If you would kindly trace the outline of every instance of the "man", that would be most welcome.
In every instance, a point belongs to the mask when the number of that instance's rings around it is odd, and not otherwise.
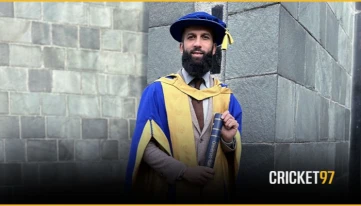
[[[127,184],[138,198],[147,202],[153,199],[157,201],[201,203],[218,201],[225,202],[231,192],[231,186],[237,177],[241,151],[241,143],[240,136],[241,132],[242,112],[241,107],[229,88],[210,75],[212,64],[212,58],[216,51],[216,47],[222,44],[222,49],[226,49],[228,41],[234,42],[226,28],[226,24],[217,18],[204,12],[195,12],[182,17],[170,27],[170,32],[173,38],[180,42],[180,51],[182,55],[182,69],[176,73],[161,78],[151,84],[144,90],[139,107],[135,131],[132,140],[126,178]],[[221,140],[217,150],[214,168],[210,168],[203,166],[212,128],[212,121],[215,113],[222,113],[223,126],[221,132]]]

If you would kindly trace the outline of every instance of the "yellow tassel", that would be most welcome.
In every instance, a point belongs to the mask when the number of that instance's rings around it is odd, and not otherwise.
[[[234,41],[228,30],[226,29],[224,38],[223,39],[221,49],[223,50],[227,50],[228,46],[228,44],[233,44]]]

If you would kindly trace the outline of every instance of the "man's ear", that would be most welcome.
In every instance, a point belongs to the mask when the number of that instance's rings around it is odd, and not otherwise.
[[[217,47],[217,44],[215,43],[214,42],[213,47],[212,54],[215,55]]]
[[[184,48],[183,43],[180,43],[179,48],[181,53],[183,53]]]

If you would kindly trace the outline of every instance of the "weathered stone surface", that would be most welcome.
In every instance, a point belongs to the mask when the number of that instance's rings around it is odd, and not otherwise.
[[[68,64],[68,68],[71,69],[85,70],[94,71],[98,69],[101,69],[101,67],[97,67],[97,66],[99,59],[100,53],[97,51],[77,50],[68,50],[68,54],[67,58]]]
[[[339,24],[337,19],[335,15],[329,8],[330,7],[326,7],[326,22],[327,26],[326,35],[326,42],[325,47],[326,49],[337,62],[338,58],[338,37],[339,31],[338,32],[339,27]]]
[[[52,75],[51,71],[47,70],[29,70],[29,79],[28,86],[30,91],[33,92],[51,92],[52,86]]]
[[[44,51],[44,66],[48,68],[63,69],[64,69],[65,63],[65,50],[60,48],[46,47],[45,46],[43,53]]]
[[[103,48],[101,49],[122,51],[123,44],[122,37],[122,31],[118,30],[104,30],[102,31],[101,32],[101,39],[102,41],[101,46]]]
[[[146,4],[147,4],[149,3],[141,2],[120,2],[118,6],[124,9],[129,10],[140,10],[142,11],[146,9]]]
[[[10,65],[12,66],[27,67],[41,67],[42,63],[42,52],[40,47],[29,46],[11,45],[10,48]]]
[[[148,51],[148,35],[143,33],[137,33],[124,31],[123,33],[122,31],[123,37],[123,41],[127,43],[125,44],[123,44],[123,52],[127,52],[139,54],[144,54],[146,55]]]
[[[103,71],[104,70],[110,72],[108,73],[123,74],[133,74],[134,72],[135,63],[134,56],[133,54],[126,53],[112,52],[108,51],[110,52],[104,52],[100,53],[99,60],[96,64],[96,68]]]
[[[28,140],[27,147],[28,162],[29,161],[56,161],[57,159],[57,151],[56,140]]]
[[[272,73],[277,71],[278,57],[279,19],[280,5],[275,5],[263,9],[253,10],[255,11],[236,14],[229,17],[229,23],[228,21],[229,28],[232,33],[235,43],[230,46],[229,51],[226,56],[226,62],[227,68],[225,74],[226,78],[233,78],[243,76]]]
[[[57,71],[55,70],[51,73],[53,73],[52,90],[53,92],[68,93],[81,93],[81,74],[77,72],[67,71]]]
[[[66,98],[64,95],[50,94],[42,94],[42,114],[44,115],[48,115],[65,116],[66,114]]]
[[[38,164],[34,163],[23,163],[22,168],[23,173],[23,177],[24,185],[27,186],[35,186],[39,184],[39,179]]]
[[[0,66],[8,66],[9,64],[9,54],[10,56],[9,46],[8,44],[0,43]]]
[[[351,70],[352,60],[352,50],[351,41],[345,32],[342,28],[343,27],[339,27],[338,33],[339,31],[338,38],[338,57],[339,63],[349,74]]]
[[[40,97],[38,93],[12,93],[10,96],[10,108],[11,114],[29,115],[33,115],[40,114]]]
[[[2,89],[6,91],[27,91],[27,82],[28,76],[27,71],[22,69],[4,68],[0,68],[0,89]]]
[[[181,61],[181,55],[179,51],[179,43],[173,39],[169,33],[169,26],[164,27],[158,27],[149,29],[149,37],[148,37],[151,41],[148,42],[148,58],[147,81],[148,83],[152,82],[162,76],[164,76],[170,73],[173,73],[182,68]],[[163,55],[163,53],[158,51],[167,51],[167,55]]]
[[[147,86],[145,77],[142,76],[140,77],[129,76],[129,82],[133,83],[132,84],[132,86],[130,88],[129,96],[138,97],[140,97],[142,93],[146,86]]]
[[[9,113],[9,102],[8,93],[6,92],[0,92],[0,114],[5,114]]]
[[[15,116],[0,116],[0,138],[20,138],[19,122],[19,118]]]
[[[59,25],[53,24],[52,27],[52,40],[54,45],[62,46],[67,47],[77,47],[78,43],[78,30],[76,26],[63,25]]]
[[[315,71],[317,66],[317,54],[318,42],[315,41],[312,36],[308,35],[306,35],[305,48],[305,64],[304,62],[305,67],[304,84],[304,86],[308,88],[313,89],[315,88]]]
[[[76,167],[77,163],[44,163],[39,165],[39,174],[40,180],[39,180],[41,185],[47,187],[65,187],[69,185],[76,185],[78,176],[82,176],[77,172]]]
[[[352,85],[352,81],[351,77],[347,74],[346,75],[346,89],[345,100],[345,104],[346,108],[350,108],[351,106],[351,101],[352,97],[351,99]]]
[[[146,31],[148,19],[146,19],[146,16],[143,11],[134,10],[114,9],[113,12],[113,25],[114,29],[120,30],[137,31]]]
[[[274,142],[275,138],[276,118],[277,79],[277,75],[267,75],[265,76],[252,77],[250,78],[234,79],[226,81],[226,82],[232,90],[242,106],[243,113],[242,134],[243,142]],[[241,89],[235,89],[237,88],[243,88]]]
[[[118,141],[114,140],[110,140],[108,141],[104,141],[101,143],[102,151],[102,159],[105,160],[117,160],[119,155],[118,148]]]
[[[315,84],[315,88],[319,93],[325,97],[330,98],[331,96],[331,83],[330,79],[332,79],[332,71],[333,63],[332,57],[320,46],[317,46],[316,55],[317,62],[316,65]]]
[[[75,144],[75,159],[81,161],[93,161],[100,160],[100,147],[99,140],[77,140]]]
[[[47,117],[47,137],[50,138],[55,138],[76,139],[80,139],[81,137],[81,130],[80,132],[81,126],[81,122],[80,118],[62,117]]]
[[[135,67],[136,69],[134,74],[138,76],[146,76],[147,74],[148,57],[149,56],[143,55],[135,55]]]
[[[136,120],[130,119],[129,120],[129,129],[130,139],[133,137],[136,123]]]
[[[343,16],[342,17],[343,11],[343,3],[341,2],[327,2],[327,3],[329,6],[331,10],[334,14],[336,16],[337,20],[341,20]]]
[[[304,84],[304,78],[305,74],[304,70],[305,58],[305,41],[306,33],[305,31],[292,16],[281,7],[280,12],[280,31],[279,54],[278,58],[279,62],[278,69],[279,74],[285,77],[298,83]]]
[[[117,75],[98,75],[97,77],[99,93],[103,95],[115,95],[119,96],[124,97],[129,95],[129,90],[130,90],[127,76]]]
[[[278,75],[277,95],[276,118],[276,142],[293,142],[295,139],[295,110],[296,106],[295,99],[296,101],[295,90],[295,83],[284,78]]]
[[[38,22],[33,22],[32,25],[32,43],[37,44],[45,45],[49,45],[50,43],[50,28],[49,24]]]
[[[5,142],[5,150],[6,162],[13,162],[15,161],[20,162],[24,162],[25,160],[25,140],[15,139],[7,139]]]
[[[92,73],[88,73],[84,72],[81,75],[81,85],[82,93],[85,94],[97,94],[97,79],[96,74]]]
[[[337,104],[332,102],[330,102],[329,109],[329,140],[334,140],[332,141],[338,140],[342,141],[345,140],[345,109]]]
[[[0,164],[0,185],[5,186],[11,186],[22,185],[22,179],[21,164],[17,163],[12,163],[10,164]],[[12,192],[8,194],[13,194]]]
[[[281,4],[293,17],[293,18],[297,19],[299,18],[298,14],[299,15],[298,11],[300,2],[281,2]]]
[[[14,5],[13,7],[14,3],[12,2],[1,2],[0,5],[0,17],[14,17]]]
[[[296,105],[295,122],[296,128],[295,126],[296,141],[299,142],[317,141],[318,137],[318,117],[316,116],[317,108],[319,102],[316,99],[316,94],[302,86],[296,85]]]
[[[167,3],[161,2],[163,3],[151,3],[147,4],[147,7],[149,11],[149,27],[155,27],[167,25],[170,25],[178,19],[183,16],[187,14],[195,11],[194,7],[194,3],[191,2],[187,3],[177,3],[173,2],[171,3]]]
[[[83,119],[82,122],[82,135],[83,139],[107,139],[108,137],[108,121],[105,119]]]
[[[100,101],[99,97],[95,96],[85,96],[69,95],[68,100],[69,115],[72,116],[93,117],[99,117],[100,115]]]
[[[60,140],[59,139],[58,146],[59,156],[58,154],[59,161],[70,161],[74,160],[74,140]]]
[[[351,114],[349,109],[345,109],[345,140],[348,141],[350,140],[350,135],[351,127],[350,129],[351,121]]]
[[[320,21],[321,3],[313,2],[302,2],[300,3],[299,4],[299,20],[302,25],[310,32],[312,36],[318,40],[320,40]]]
[[[319,108],[315,110],[317,111],[316,115],[318,116],[319,120],[319,140],[328,140],[329,136],[329,106],[330,102],[329,100],[322,97],[318,97],[320,98]]]
[[[265,7],[270,6],[268,5],[273,3],[271,2],[237,2],[231,2],[229,3],[228,4],[228,12],[232,14],[232,13],[241,12],[248,10],[254,9],[256,8],[263,9],[258,7]]]
[[[103,96],[102,99],[102,106],[103,116],[106,117],[116,117],[120,118],[124,115],[122,115],[124,109],[123,106],[123,99],[122,99],[118,97],[113,97]]]
[[[80,42],[80,47],[83,48],[95,49],[99,50],[100,48],[100,30],[98,29],[81,27],[80,30],[79,36]]]
[[[6,29],[1,29],[0,32],[0,41],[7,42],[18,42],[31,43],[31,22],[29,21],[23,21],[11,18],[3,18],[1,19],[0,20],[0,28],[8,28]],[[11,27],[8,26],[11,25]]]
[[[21,135],[23,139],[26,138],[45,138],[45,121],[44,117],[28,117],[24,116],[22,117],[21,118]],[[43,145],[43,143],[40,144]]]
[[[123,118],[133,118],[137,117],[135,115],[135,108],[136,104],[135,103],[135,99],[131,98],[125,98],[127,99],[123,99],[123,104],[122,108],[124,108],[123,111]]]
[[[128,122],[126,119],[110,119],[109,122],[109,133],[110,137],[108,138],[115,140],[119,140],[124,139],[128,140],[129,139]]]
[[[18,18],[37,19],[41,19],[41,3],[35,2],[27,3],[29,2],[15,2],[14,11],[15,9],[15,16]]]
[[[275,147],[275,158],[274,156],[275,164],[275,170],[278,171],[287,171],[291,170],[290,149],[290,144],[276,144]]]
[[[109,8],[96,6],[89,6],[89,24],[92,26],[104,27],[108,27],[108,28],[112,26],[112,16],[111,11],[113,11]],[[101,17],[103,18],[98,18]]]
[[[86,24],[87,22],[87,12],[84,5],[83,4],[73,3],[44,3],[43,6],[43,13],[44,17],[43,17],[45,21],[64,23],[73,24]]]
[[[349,142],[339,142],[341,143],[336,143],[335,162],[335,173],[337,172],[338,175],[336,176],[340,177],[344,175],[348,175],[349,169]]]

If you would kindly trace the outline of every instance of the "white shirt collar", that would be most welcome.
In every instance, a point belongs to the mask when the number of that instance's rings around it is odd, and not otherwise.
[[[185,83],[188,84],[195,78],[189,74],[183,67],[181,70],[181,71],[184,78]],[[211,87],[210,86],[210,71],[209,71],[201,77],[204,79],[204,83],[207,88]]]

